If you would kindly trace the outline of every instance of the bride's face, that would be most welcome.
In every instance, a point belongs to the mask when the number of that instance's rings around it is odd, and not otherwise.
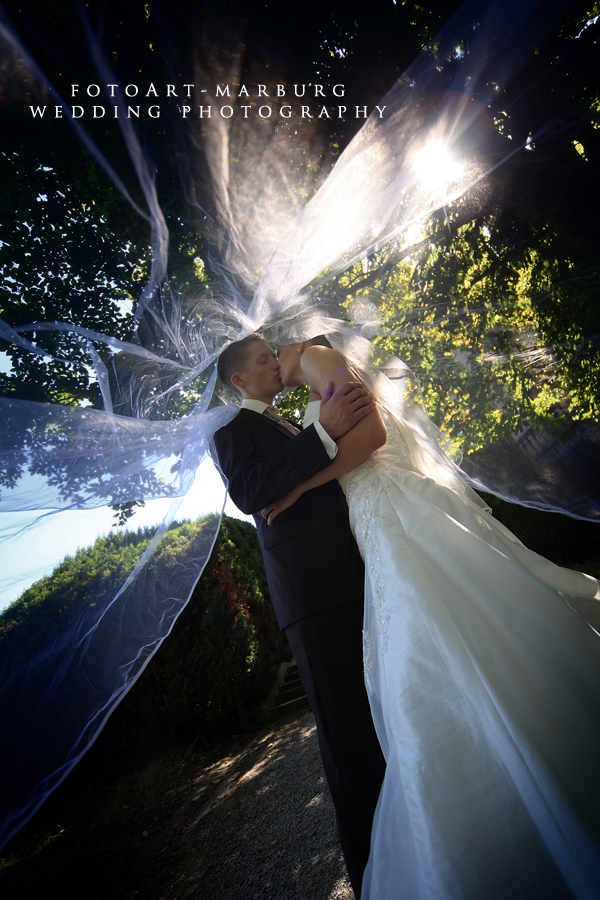
[[[294,344],[280,345],[277,348],[277,353],[280,370],[280,376],[284,385],[292,387],[305,383],[305,380],[300,366],[301,348],[299,343]]]

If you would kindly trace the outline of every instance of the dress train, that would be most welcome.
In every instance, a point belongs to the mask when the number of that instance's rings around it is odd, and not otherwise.
[[[422,475],[414,466],[400,426],[386,414],[387,444],[340,480],[348,498],[351,524],[367,568],[364,638],[365,677],[376,727],[388,766],[374,822],[370,860],[363,881],[362,900],[467,898],[474,900],[597,898],[600,894],[600,637],[570,606],[591,618],[597,613],[600,590],[596,579],[555,565],[524,547],[508,530],[471,499]],[[307,421],[318,412],[318,402],[307,407]]]

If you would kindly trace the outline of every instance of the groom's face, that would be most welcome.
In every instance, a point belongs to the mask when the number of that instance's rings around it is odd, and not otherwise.
[[[266,342],[257,340],[251,343],[247,350],[246,357],[242,370],[238,373],[241,380],[240,386],[245,397],[271,403],[275,395],[283,390],[283,384],[281,380],[279,363],[274,352]]]

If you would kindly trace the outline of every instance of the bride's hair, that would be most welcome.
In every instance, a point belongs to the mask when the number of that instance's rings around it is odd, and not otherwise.
[[[307,346],[319,345],[328,347],[332,349],[332,345],[329,341],[325,335],[319,335],[307,341]]]

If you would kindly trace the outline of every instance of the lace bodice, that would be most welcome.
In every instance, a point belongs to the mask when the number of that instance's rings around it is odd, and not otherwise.
[[[416,472],[408,446],[401,433],[401,426],[384,410],[380,410],[387,432],[386,444],[354,468],[338,478],[348,502],[350,523],[363,559],[367,558],[367,543],[369,539],[369,523],[381,513],[381,493],[389,479],[401,480],[404,474]],[[304,420],[305,427],[315,421],[319,416],[320,401],[310,401],[307,405]]]

